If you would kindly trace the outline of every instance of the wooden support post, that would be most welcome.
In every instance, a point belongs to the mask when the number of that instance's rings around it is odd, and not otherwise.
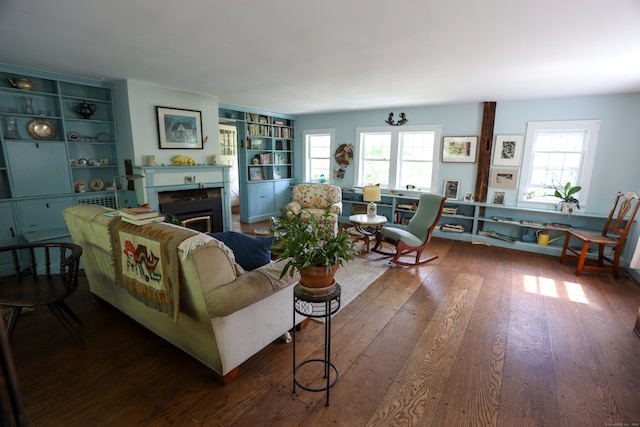
[[[481,134],[478,146],[478,163],[475,194],[473,199],[478,202],[487,202],[487,197],[490,174],[491,157],[493,136],[495,117],[496,102],[484,102],[483,117]]]

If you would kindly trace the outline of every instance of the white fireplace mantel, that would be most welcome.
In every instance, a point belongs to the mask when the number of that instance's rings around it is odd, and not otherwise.
[[[134,173],[143,175],[144,178],[134,181],[136,190],[136,196],[139,204],[148,203],[154,209],[159,210],[158,192],[213,188],[222,188],[223,231],[230,231],[232,227],[230,195],[230,166],[222,165],[216,166],[133,166]]]

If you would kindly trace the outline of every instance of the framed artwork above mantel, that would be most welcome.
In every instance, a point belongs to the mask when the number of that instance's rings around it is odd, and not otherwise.
[[[202,124],[201,111],[156,106],[157,119],[159,142],[159,149],[203,149]]]

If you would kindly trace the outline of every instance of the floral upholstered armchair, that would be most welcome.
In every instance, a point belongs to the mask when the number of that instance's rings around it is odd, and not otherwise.
[[[329,210],[330,214],[328,218],[328,222],[332,223],[336,232],[338,224],[338,216],[342,211],[342,199],[341,188],[335,185],[315,183],[308,183],[295,186],[292,190],[292,201],[286,207],[286,211],[297,213],[302,211],[302,219],[308,218],[309,215],[313,215],[321,220],[326,210]]]

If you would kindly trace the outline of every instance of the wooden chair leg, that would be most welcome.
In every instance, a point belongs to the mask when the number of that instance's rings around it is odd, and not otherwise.
[[[71,309],[64,301],[59,301],[58,304],[62,310],[78,324],[80,325],[82,322],[80,319]]]
[[[14,361],[9,342],[9,337],[3,316],[0,316],[0,354],[3,370],[16,425],[20,427],[28,425],[23,405],[21,393],[18,383],[17,372]],[[7,421],[6,418],[2,421]],[[7,425],[11,425],[9,422]]]
[[[570,239],[571,237],[569,233],[566,233],[563,247],[560,259],[560,263],[563,264],[565,263],[566,255],[567,250],[569,245]]]
[[[7,325],[7,332],[10,339],[12,336],[16,326],[18,320],[21,314],[22,308],[23,307],[12,307],[11,309],[11,313],[8,324]]]
[[[576,270],[576,276],[581,276],[581,275],[584,265],[586,258],[589,245],[589,243],[588,242],[584,242],[582,246],[582,249],[580,255],[578,259],[578,264]]]
[[[50,310],[68,332],[74,339],[82,349],[87,349],[84,343],[80,337],[71,325],[62,310],[57,304],[53,303],[54,304],[47,304]]]

